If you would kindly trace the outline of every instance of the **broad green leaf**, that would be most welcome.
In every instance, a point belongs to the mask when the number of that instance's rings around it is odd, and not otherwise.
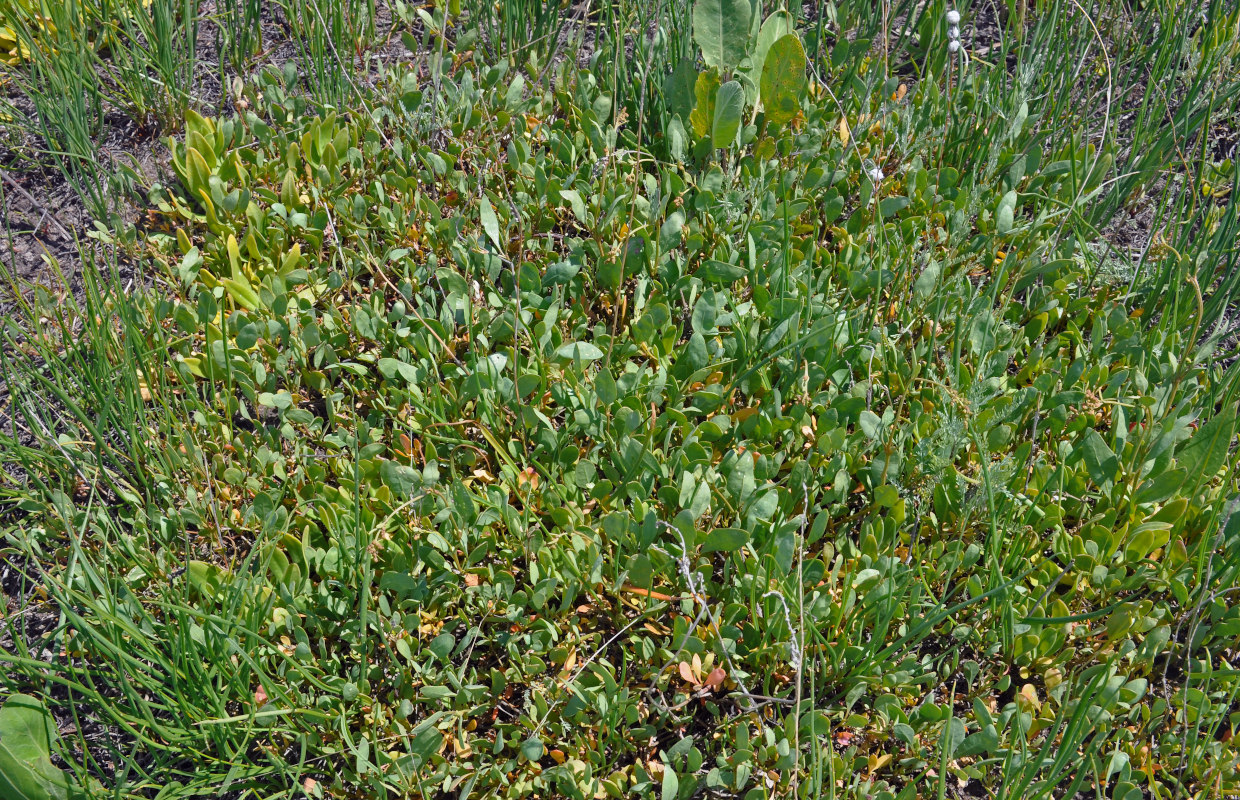
[[[966,727],[963,720],[954,716],[949,719],[943,735],[942,746],[946,753],[949,760],[956,753],[966,738]]]
[[[186,576],[194,590],[205,597],[213,597],[218,594],[223,584],[224,570],[217,565],[198,560],[192,560],[187,563]]]
[[[560,196],[569,202],[575,217],[582,222],[587,222],[587,212],[585,204],[579,193],[574,190],[560,190]]]
[[[424,763],[437,753],[443,742],[443,735],[432,724],[436,715],[432,715],[431,720],[415,728],[412,743],[409,747],[409,751],[415,758],[415,763]]]
[[[748,275],[748,270],[744,267],[712,259],[702,264],[695,274],[702,280],[723,285],[729,284],[742,279]]]
[[[678,115],[684,120],[688,120],[696,103],[695,89],[698,78],[698,72],[692,59],[682,59],[664,82],[664,93],[668,103],[668,111],[673,115]]]
[[[895,196],[882,199],[879,204],[880,216],[884,218],[890,217],[911,204],[907,196]]]
[[[852,579],[852,587],[861,594],[878,584],[883,574],[879,570],[872,568],[867,568],[859,571]]]
[[[1199,428],[1177,453],[1176,460],[1185,471],[1183,486],[1196,486],[1212,478],[1224,464],[1235,431],[1236,409],[1233,407],[1215,416]]]
[[[715,107],[716,97],[721,83],[718,71],[709,70],[698,75],[695,85],[696,102],[690,116],[690,121],[694,131],[699,138],[704,138],[710,134],[715,116]]]
[[[384,484],[388,486],[397,497],[403,500],[411,497],[415,489],[422,484],[422,475],[412,467],[389,460],[383,460],[380,465],[380,478]]]
[[[605,353],[596,346],[587,342],[572,342],[562,345],[556,352],[556,357],[573,361],[580,360],[586,362],[593,361],[603,357]]]
[[[693,38],[702,50],[702,57],[706,65],[724,72],[733,68],[745,57],[750,38],[752,7],[748,0],[695,0],[692,16]]]
[[[451,633],[444,632],[433,639],[429,647],[431,653],[441,660],[446,661],[457,644],[455,638]]]
[[[618,389],[615,380],[609,371],[605,368],[601,368],[595,377],[594,383],[596,396],[604,406],[608,406],[615,402],[618,397]]]
[[[933,292],[937,285],[941,270],[941,265],[936,261],[931,261],[919,276],[915,282],[913,287],[914,293],[920,300],[929,297]]]
[[[749,535],[745,530],[734,528],[718,528],[710,532],[706,537],[701,549],[702,553],[719,552],[734,552],[744,546],[749,540]]]
[[[412,365],[397,359],[389,358],[381,358],[377,363],[377,367],[382,375],[389,380],[393,379],[398,375],[410,383],[416,383],[418,379],[418,373],[416,368]]]
[[[833,222],[839,217],[843,210],[845,205],[845,201],[843,197],[836,195],[826,199],[823,205],[822,218],[825,223],[829,223]]]
[[[1022,102],[1016,114],[1013,119],[1008,135],[1009,141],[1014,141],[1018,138],[1029,115],[1029,109],[1028,102]]]
[[[674,249],[680,245],[682,238],[682,232],[686,219],[683,211],[677,210],[670,214],[661,227],[658,240],[660,250],[666,252]]]
[[[683,162],[689,138],[680,117],[676,116],[669,123],[666,136],[668,143],[669,153],[676,162]]]
[[[880,417],[871,410],[867,409],[860,412],[859,426],[865,435],[872,439],[877,439],[881,432],[882,423]]]
[[[676,361],[677,367],[687,370],[684,374],[686,375],[705,366],[709,361],[709,354],[702,331],[694,331],[689,340],[679,352]]]
[[[758,87],[761,83],[765,60],[772,45],[779,39],[787,35],[795,33],[795,20],[789,11],[781,9],[769,15],[762,24],[757,37],[754,51],[750,57],[750,65],[747,74],[753,86]],[[750,96],[750,102],[757,102],[759,97]]]
[[[953,755],[957,758],[972,756],[991,752],[999,746],[999,737],[996,727],[992,724],[986,726],[981,730],[966,737],[960,744]]]
[[[1004,194],[999,203],[996,212],[996,229],[999,234],[1005,235],[1011,232],[1014,226],[1014,214],[1018,198],[1017,194],[1013,189]]]
[[[54,766],[50,759],[51,738],[54,727],[51,715],[38,699],[24,694],[10,695],[0,709],[0,796],[8,800],[65,800],[78,794],[70,791],[71,784],[66,774]]]
[[[969,329],[969,341],[972,352],[980,356],[989,353],[994,347],[996,343],[996,332],[997,324],[992,313],[989,309],[985,309],[974,318]]]
[[[1086,434],[1080,446],[1085,463],[1090,476],[1096,484],[1100,486],[1114,480],[1120,465],[1117,457],[1095,429],[1090,429]]]
[[[716,95],[714,119],[712,124],[711,135],[714,147],[719,148],[726,148],[734,143],[741,124],[744,104],[744,90],[737,81],[729,81],[721,86]]]
[[[1165,471],[1152,479],[1147,480],[1136,493],[1134,500],[1138,503],[1161,503],[1168,499],[1186,483],[1189,472],[1182,468]]]
[[[532,737],[523,742],[520,749],[523,756],[530,761],[537,761],[542,758],[544,750],[544,746],[540,738]]]
[[[790,34],[780,38],[772,44],[766,58],[761,78],[761,97],[767,121],[776,125],[785,125],[800,112],[800,101],[806,89],[806,58],[802,44],[796,35]]]
[[[661,800],[677,800],[679,789],[679,784],[678,777],[674,769],[670,765],[665,767],[661,783]]]
[[[580,264],[567,260],[561,260],[549,266],[542,278],[542,285],[545,289],[550,287],[569,283],[580,271]]]
[[[692,518],[696,519],[710,510],[711,491],[707,481],[701,480],[693,473],[687,472],[682,474],[679,493],[679,504],[681,509],[689,511]]]

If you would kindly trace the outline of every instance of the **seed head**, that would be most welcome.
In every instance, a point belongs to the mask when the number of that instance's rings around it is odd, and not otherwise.
[[[959,24],[961,17],[959,12],[955,9],[947,10],[946,19],[949,25],[954,26]]]
[[[951,53],[956,53],[960,50],[961,46],[961,42],[957,39],[952,39],[948,44],[948,48]]]
[[[885,178],[884,174],[878,166],[874,166],[867,171],[867,174],[874,183],[879,183]]]

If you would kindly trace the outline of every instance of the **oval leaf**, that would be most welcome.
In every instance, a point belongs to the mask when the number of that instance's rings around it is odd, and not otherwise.
[[[724,71],[732,69],[745,57],[750,35],[752,8],[748,0],[697,0],[694,5],[692,20],[693,37],[702,50],[703,61],[709,66]]]
[[[786,124],[796,117],[800,110],[800,101],[806,89],[806,56],[799,38],[794,35],[785,35],[772,44],[766,56],[761,79],[761,89],[760,93],[768,122],[778,125]]]
[[[795,29],[795,20],[791,13],[785,10],[778,10],[770,15],[762,24],[757,39],[756,47],[750,58],[751,65],[747,73],[754,88],[760,86],[765,61],[771,47],[776,41],[784,36],[794,33]],[[751,102],[757,101],[757,97],[750,97]]]
[[[603,351],[596,346],[586,342],[571,342],[561,346],[555,353],[558,358],[576,361],[579,360],[587,362],[596,360],[604,356]]]
[[[730,81],[720,87],[716,96],[714,117],[711,134],[714,147],[725,148],[734,143],[741,124],[744,102],[744,90],[737,81]]]
[[[721,528],[711,531],[706,538],[701,549],[702,553],[719,552],[734,552],[744,546],[749,540],[749,535],[746,531],[735,528]]]

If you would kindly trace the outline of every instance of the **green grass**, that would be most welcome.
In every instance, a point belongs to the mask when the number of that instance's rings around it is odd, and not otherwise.
[[[1236,169],[1217,149],[1236,129],[1240,12],[1225,3],[1010,3],[993,47],[973,30],[988,9],[960,7],[965,55],[950,55],[943,3],[836,4],[819,20],[790,15],[733,31],[747,2],[596,3],[579,26],[537,4],[398,6],[386,31],[374,6],[289,1],[299,65],[263,65],[255,5],[222,3],[214,19],[238,113],[198,107],[182,81],[158,92],[150,76],[184,74],[201,54],[170,32],[202,24],[193,3],[157,2],[123,26],[149,57],[57,48],[12,68],[12,85],[33,103],[48,148],[24,156],[71,172],[97,140],[90,107],[54,114],[58,81],[98,82],[97,101],[170,131],[170,173],[142,199],[143,229],[120,228],[116,192],[103,192],[96,237],[75,295],[5,277],[18,308],[3,321],[0,540],[12,600],[0,627],[0,789],[33,797],[902,797],[1224,797],[1236,793],[1240,527],[1237,510]],[[1150,241],[1132,256],[1107,238],[1131,211],[1152,218]],[[393,33],[419,49],[412,65],[363,61]],[[121,280],[122,266],[137,263],[144,281]]]

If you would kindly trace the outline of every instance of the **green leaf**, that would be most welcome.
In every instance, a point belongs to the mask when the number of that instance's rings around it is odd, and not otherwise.
[[[417,763],[425,763],[437,753],[442,744],[443,735],[433,726],[438,713],[414,729],[413,741],[409,748],[409,752],[414,756]]]
[[[682,510],[687,510],[693,519],[697,519],[710,510],[711,492],[708,481],[700,480],[694,473],[686,472],[682,474],[679,493],[679,505]]]
[[[1165,501],[1173,495],[1187,482],[1187,477],[1190,473],[1186,469],[1178,468],[1162,473],[1153,478],[1146,481],[1137,492],[1134,499],[1135,503],[1160,503]]]
[[[872,439],[877,439],[881,432],[882,423],[879,416],[869,409],[866,409],[860,412],[859,422],[859,426],[866,436]]]
[[[548,267],[542,278],[542,285],[544,289],[554,286],[569,283],[580,271],[580,264],[566,260],[561,260]]]
[[[380,478],[384,484],[388,486],[398,498],[407,499],[411,497],[414,491],[422,482],[422,475],[412,467],[388,460],[383,460],[380,465]]]
[[[442,661],[446,661],[456,645],[456,641],[453,634],[444,632],[433,639],[429,647],[432,654]]]
[[[670,214],[659,230],[659,250],[666,252],[674,249],[680,245],[682,238],[682,233],[686,219],[683,211],[677,210]]]
[[[736,528],[718,528],[710,532],[706,537],[701,549],[701,553],[722,552],[733,552],[743,547],[749,540],[749,535],[746,531]]]
[[[480,201],[480,213],[481,223],[485,233],[498,250],[502,252],[503,248],[500,238],[500,228],[499,221],[494,208],[487,197],[483,195]]]
[[[1119,469],[1119,460],[1095,429],[1090,429],[1086,434],[1080,446],[1090,476],[1096,484],[1100,486],[1114,479]]]
[[[1217,415],[1200,427],[1177,453],[1176,460],[1185,471],[1183,486],[1192,487],[1210,479],[1219,471],[1226,459],[1234,433],[1236,420],[1236,408],[1232,407]]]
[[[585,342],[571,342],[563,345],[555,352],[557,358],[575,361],[580,360],[584,362],[594,361],[605,356],[604,352],[595,345]]]
[[[574,190],[561,190],[559,193],[562,198],[568,201],[576,218],[584,224],[588,219],[586,207],[583,200],[578,192]]]
[[[71,784],[66,773],[56,768],[50,760],[50,747],[54,725],[50,714],[38,699],[24,694],[14,694],[9,697],[0,709],[0,796],[8,800],[65,800],[78,794],[71,791]]]
[[[192,560],[187,563],[186,576],[190,584],[200,595],[210,598],[218,594],[222,587],[225,574],[223,569],[214,564],[198,560]]]
[[[683,162],[689,138],[683,122],[679,116],[674,116],[668,126],[666,135],[668,143],[669,153],[676,162]]]
[[[701,48],[703,60],[707,66],[724,71],[732,69],[745,57],[750,38],[752,7],[748,0],[696,0],[693,10],[692,21],[693,38]]]
[[[909,198],[903,196],[896,196],[886,198],[880,201],[879,205],[880,217],[887,218],[899,212],[910,204]]]
[[[748,276],[748,270],[744,267],[712,259],[702,264],[695,274],[702,280],[723,285],[731,284]]]
[[[1014,214],[1018,198],[1017,194],[1013,189],[1004,194],[999,203],[996,212],[996,230],[1001,235],[1006,235],[1011,232],[1014,226]]]
[[[914,283],[914,294],[919,298],[923,299],[929,297],[933,292],[937,285],[941,270],[941,265],[936,261],[931,261]]]
[[[762,24],[757,39],[754,51],[750,57],[751,65],[747,73],[752,85],[756,88],[760,86],[765,62],[771,47],[778,39],[795,32],[795,20],[790,12],[781,9],[771,14]],[[751,102],[757,101],[759,97],[750,97]]]
[[[744,90],[737,81],[729,81],[720,87],[716,96],[715,109],[711,132],[714,148],[726,148],[734,143],[741,124],[744,104]]]
[[[966,737],[955,750],[953,757],[958,758],[973,756],[994,751],[999,746],[999,736],[996,728],[993,724],[986,726],[981,730]]]
[[[520,749],[523,756],[530,761],[537,761],[542,758],[544,750],[544,746],[541,740],[536,737],[531,737],[523,742]]]
[[[692,59],[682,59],[664,82],[664,93],[668,103],[668,111],[673,115],[678,115],[684,120],[689,120],[695,105],[695,88],[698,78],[698,72]]]
[[[852,586],[858,593],[863,593],[878,584],[882,576],[879,570],[872,568],[861,569],[853,578]]]
[[[675,771],[670,765],[666,765],[664,771],[661,784],[661,800],[677,800],[679,789],[679,782]]]
[[[595,377],[595,391],[599,400],[603,405],[607,406],[615,402],[618,397],[618,389],[615,380],[609,371],[602,367]]]
[[[942,746],[949,760],[958,750],[966,738],[966,728],[963,720],[954,716],[949,719],[944,732]]]
[[[416,383],[418,378],[418,373],[414,366],[402,361],[391,358],[380,358],[376,365],[383,376],[389,380],[393,379],[398,375],[405,379],[408,383]]]
[[[795,118],[800,110],[800,101],[806,89],[806,56],[802,45],[797,35],[789,34],[778,39],[771,46],[766,58],[761,77],[761,97],[767,121],[772,124],[783,125]]]

